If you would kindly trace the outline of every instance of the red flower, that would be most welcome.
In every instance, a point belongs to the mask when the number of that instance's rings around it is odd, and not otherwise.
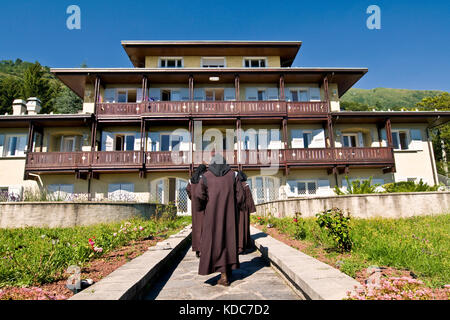
[[[298,221],[295,217],[293,220],[296,224]]]

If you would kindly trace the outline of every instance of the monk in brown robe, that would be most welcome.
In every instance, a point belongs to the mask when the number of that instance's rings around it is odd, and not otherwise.
[[[199,257],[200,255],[200,249],[201,231],[204,214],[204,210],[202,210],[201,205],[198,198],[191,196],[195,193],[195,189],[199,186],[199,182],[203,174],[207,169],[205,165],[201,164],[195,170],[189,182],[186,190],[188,196],[191,201],[192,228],[192,250],[196,252],[196,256]]]
[[[238,174],[238,178],[244,190],[245,200],[242,204],[239,211],[239,229],[238,244],[239,254],[245,253],[247,250],[252,248],[252,244],[250,236],[250,214],[256,212],[256,210],[251,191],[249,186],[247,182],[247,177],[245,173],[239,170]]]
[[[221,272],[221,277],[217,283],[229,287],[232,270],[239,268],[238,245],[238,208],[242,203],[244,199],[244,192],[241,184],[237,179],[236,174],[225,161],[222,155],[216,154],[211,160],[208,170],[203,176],[195,190],[194,197],[198,198],[203,204],[205,209],[205,214],[202,227],[202,235],[200,247],[199,275],[207,275],[217,272]]]

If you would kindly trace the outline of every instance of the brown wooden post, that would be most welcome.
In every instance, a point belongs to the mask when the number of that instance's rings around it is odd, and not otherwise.
[[[388,147],[393,147],[392,135],[391,126],[391,122],[390,118],[387,118],[385,124],[387,140]]]
[[[325,101],[327,105],[327,112],[329,112],[331,111],[329,95],[329,90],[328,75],[326,75],[323,80],[323,84],[325,99]]]
[[[189,100],[192,101],[194,100],[194,79],[193,75],[189,75]]]
[[[100,77],[98,76],[97,75],[95,79],[94,92],[94,113],[97,114],[98,112],[97,107],[98,101],[99,103],[100,91]]]
[[[34,138],[35,126],[33,122],[34,121],[30,121],[28,134],[27,143],[27,153],[28,153],[32,152],[34,143]]]
[[[288,146],[288,137],[287,122],[287,118],[284,118],[282,121],[283,143],[284,147],[281,151],[282,156],[285,169],[285,175],[287,176],[289,171],[288,169],[287,160],[286,156],[288,151],[287,152]]]
[[[96,146],[97,128],[97,120],[96,115],[92,115],[91,118],[91,150],[92,152],[96,151]],[[91,158],[92,160],[92,157]]]
[[[235,74],[235,100],[238,101],[240,100],[240,79],[238,74]]]
[[[329,140],[330,148],[335,148],[334,130],[333,125],[332,119],[330,113],[328,116],[327,122],[328,132],[328,136]]]
[[[147,102],[148,98],[147,89],[148,83],[148,79],[146,75],[143,75],[142,84],[142,91],[143,89],[142,98],[142,102]]]
[[[241,133],[241,119],[239,118],[237,118],[236,123],[237,137],[238,151],[238,155],[236,160],[238,164],[238,170],[242,170],[241,155],[242,157],[241,150],[241,138],[242,140]]]
[[[279,84],[280,94],[279,92],[280,96],[280,100],[284,101],[285,99],[285,82],[284,75],[280,75]]]

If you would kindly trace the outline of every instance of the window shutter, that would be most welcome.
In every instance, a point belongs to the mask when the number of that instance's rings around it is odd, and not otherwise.
[[[268,149],[275,150],[283,149],[282,147],[280,134],[280,130],[276,129],[272,129],[268,131],[269,139]]]
[[[420,129],[411,129],[410,132],[411,140],[409,146],[410,149],[415,150],[423,150],[422,136],[421,131]]]
[[[134,191],[134,184],[130,183],[122,183],[124,184],[120,184],[120,188],[122,192],[123,191],[131,193],[135,192]]]
[[[206,99],[205,96],[205,92],[204,88],[194,88],[194,100],[200,101],[204,101]]]
[[[364,141],[362,132],[358,132],[358,136],[359,146],[357,147],[364,147]]]
[[[0,135],[0,157],[3,157],[3,152],[5,141],[5,135],[1,134],[3,135]]]
[[[322,179],[324,180],[318,180],[318,187],[317,194],[322,195],[329,195],[331,192],[330,185],[330,181],[328,180]]]
[[[9,195],[11,196],[11,195],[15,197],[15,198],[22,199],[23,187],[21,186],[9,186],[8,191]]]
[[[310,101],[319,101],[321,100],[320,93],[320,89],[318,88],[312,87],[314,88],[310,88]]]
[[[372,185],[376,185],[377,184],[381,186],[385,184],[384,179],[372,179]]]
[[[102,151],[113,151],[114,138],[111,132],[102,132],[102,148],[101,146]]]
[[[159,145],[160,137],[160,133],[158,132],[150,132],[149,134],[149,138],[147,142],[147,151],[159,151],[160,149]]]
[[[254,88],[250,87],[245,89],[246,95],[246,100],[251,101],[256,101],[258,96],[257,89],[258,88]]]
[[[267,90],[268,100],[277,100],[279,99],[278,88],[268,88]]]
[[[143,92],[142,88],[138,88],[137,91],[137,93],[136,102],[139,103],[143,101]]]
[[[139,151],[141,148],[141,139],[140,134],[141,133],[137,132],[135,134],[134,147],[134,149],[135,151]]]
[[[112,103],[116,102],[115,99],[116,89],[105,89],[104,94],[104,101],[108,103]]]
[[[287,186],[288,186],[287,190],[288,196],[294,196],[298,193],[296,191],[297,185],[297,181],[295,180],[287,180]]]
[[[20,156],[24,156],[25,154],[26,147],[27,143],[27,136],[19,136],[18,139],[18,141],[16,149],[16,155]]]
[[[313,136],[312,141],[310,145],[310,148],[325,148],[325,139],[324,130],[322,129],[316,129],[318,130],[313,130],[312,134]]]
[[[158,88],[150,88],[149,91],[149,100],[152,101],[160,101],[160,89]]]
[[[292,138],[291,147],[294,148],[304,148],[303,133],[303,131],[302,130],[294,129],[292,130],[291,131],[291,140]]]
[[[225,88],[224,91],[225,101],[232,101],[236,100],[235,93],[236,92],[235,88]]]
[[[189,89],[187,88],[181,88],[179,89],[180,99],[182,101],[189,101]]]
[[[178,90],[172,90],[171,93],[171,101],[180,101],[181,99],[181,97],[180,90],[176,89]]]
[[[381,129],[381,133],[382,147],[387,147],[387,138],[386,129]]]
[[[108,193],[113,193],[117,191],[120,191],[121,189],[121,185],[119,184],[109,184],[108,187]]]

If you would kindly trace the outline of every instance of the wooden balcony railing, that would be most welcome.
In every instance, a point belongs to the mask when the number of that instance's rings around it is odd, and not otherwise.
[[[227,116],[240,115],[244,116],[285,115],[326,115],[328,111],[327,103],[323,101],[319,102],[296,102],[274,101],[163,101],[159,102],[127,103],[97,103],[97,113],[100,115],[125,116],[142,115],[171,115],[202,116]]]
[[[192,164],[209,163],[213,155],[212,151],[160,151],[154,152],[132,151],[114,151],[110,152],[100,151],[93,152],[65,152],[31,153],[27,154],[26,170],[54,170],[99,169],[112,168],[116,169],[143,168],[145,163],[145,168],[167,168],[186,167]],[[394,160],[392,148],[321,148],[299,149],[265,150],[258,150],[226,151],[222,153],[228,164],[260,167],[279,165],[314,165],[379,164],[394,165]]]

